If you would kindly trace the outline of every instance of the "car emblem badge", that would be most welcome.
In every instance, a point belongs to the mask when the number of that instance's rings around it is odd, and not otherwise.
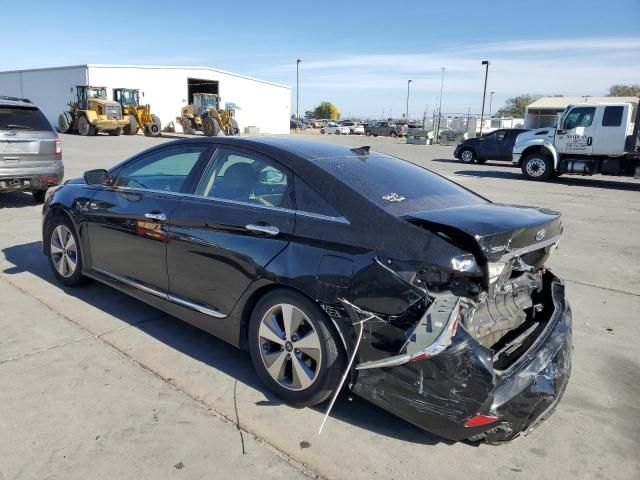
[[[536,241],[540,241],[544,239],[546,233],[544,229],[542,229],[536,233],[535,239]]]
[[[405,197],[394,192],[395,193],[390,193],[383,196],[382,199],[385,200],[392,202],[401,202],[407,199]]]

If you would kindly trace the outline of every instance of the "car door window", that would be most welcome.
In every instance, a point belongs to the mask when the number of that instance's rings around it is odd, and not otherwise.
[[[193,170],[201,155],[208,149],[204,146],[190,146],[162,150],[136,160],[123,168],[116,181],[114,186],[149,190],[173,192],[181,192],[189,173]]]
[[[564,130],[570,130],[577,127],[587,127],[591,126],[595,113],[595,107],[582,107],[578,108],[574,108],[568,115],[564,122]]]
[[[270,207],[290,208],[289,178],[287,173],[274,162],[255,154],[227,148],[218,148],[206,169],[195,193],[205,197],[236,201]]]

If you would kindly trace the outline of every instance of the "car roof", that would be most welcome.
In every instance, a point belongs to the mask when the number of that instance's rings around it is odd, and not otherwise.
[[[0,106],[22,107],[26,107],[37,108],[31,101],[27,99],[7,96],[0,96]]]

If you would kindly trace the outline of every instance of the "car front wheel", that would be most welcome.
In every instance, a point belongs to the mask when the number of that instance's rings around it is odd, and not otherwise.
[[[475,159],[475,154],[473,150],[469,148],[464,148],[460,153],[460,160],[464,163],[473,163],[476,158]]]
[[[68,218],[61,215],[53,218],[49,223],[47,230],[47,234],[44,240],[48,242],[47,248],[49,264],[58,281],[68,286],[75,286],[84,282],[85,278],[82,273],[82,261],[79,241],[72,223]]]
[[[286,403],[299,407],[311,406],[323,402],[338,388],[339,381],[345,366],[344,353],[336,338],[331,322],[317,304],[297,292],[285,290],[275,290],[264,296],[257,304],[252,314],[249,329],[249,348],[253,364],[260,379],[269,389]]]

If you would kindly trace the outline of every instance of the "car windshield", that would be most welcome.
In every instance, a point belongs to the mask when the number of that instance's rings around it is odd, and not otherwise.
[[[0,106],[0,130],[23,130],[46,131],[51,131],[52,128],[48,121],[40,110],[34,107],[14,107]]]
[[[367,156],[356,156],[313,159],[313,162],[364,196],[370,201],[396,216],[406,216],[417,212],[487,203],[485,199],[446,179],[426,169],[407,161],[386,155],[373,152]]]

